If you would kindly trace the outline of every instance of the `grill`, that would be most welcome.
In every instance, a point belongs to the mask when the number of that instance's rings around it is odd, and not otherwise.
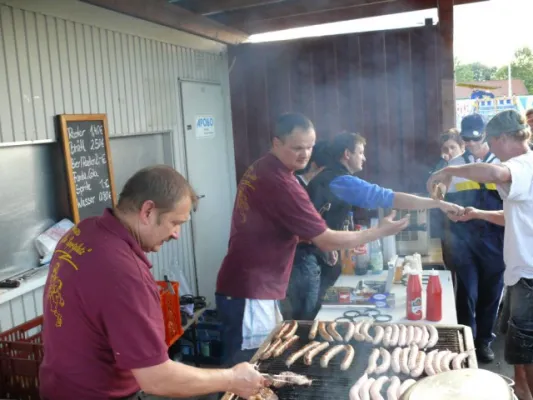
[[[302,357],[291,366],[290,371],[310,377],[313,381],[312,386],[286,386],[279,389],[274,389],[280,400],[314,400],[347,399],[351,387],[367,368],[369,356],[374,347],[371,343],[353,341],[349,342],[355,348],[355,356],[351,366],[347,371],[340,371],[340,364],[344,356],[344,352],[334,357],[330,362],[327,368],[320,368],[320,357],[324,352],[317,355],[313,360],[313,365],[309,366],[305,365]],[[309,343],[308,336],[312,321],[299,321],[297,333],[300,339],[281,356],[265,360],[258,360],[259,356],[282,326],[277,327],[252,358],[251,362],[258,364],[261,373],[277,374],[288,370],[285,363],[288,356]],[[436,326],[439,333],[439,341],[433,349],[446,350],[457,352],[474,349],[473,338],[470,328],[462,325],[444,326]],[[466,362],[468,368],[477,368],[477,361],[474,355],[470,355]],[[227,392],[222,400],[242,400],[241,398]],[[342,336],[345,331],[345,324],[338,322],[337,329]],[[392,377],[394,373],[390,368],[385,374]],[[400,373],[399,378],[403,381],[409,377]],[[316,340],[322,341],[321,336],[317,334]],[[376,324],[375,325],[387,326],[387,324]],[[422,379],[426,374],[417,379]],[[369,334],[373,334],[372,328]]]

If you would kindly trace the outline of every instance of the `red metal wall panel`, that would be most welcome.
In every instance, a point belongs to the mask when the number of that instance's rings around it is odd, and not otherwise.
[[[440,128],[440,112],[441,102],[438,54],[438,28],[432,25],[413,29],[333,36],[314,39],[258,44],[246,44],[230,48],[230,75],[237,176],[241,177],[247,167],[269,149],[273,122],[280,113],[290,111],[302,112],[312,119],[316,127],[318,138],[329,138],[344,130],[359,132],[367,139],[367,162],[361,176],[376,183],[401,191],[420,191],[424,189],[425,180],[432,165],[436,163],[439,153],[437,139]]]

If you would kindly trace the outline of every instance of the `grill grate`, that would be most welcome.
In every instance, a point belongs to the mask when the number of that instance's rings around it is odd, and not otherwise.
[[[348,398],[350,388],[363,373],[367,367],[369,355],[375,346],[369,343],[357,342],[353,340],[349,343],[355,348],[355,356],[351,366],[347,371],[340,371],[340,364],[344,356],[344,351],[333,358],[326,369],[320,367],[320,357],[325,351],[315,357],[311,366],[304,365],[303,356],[288,369],[285,364],[287,357],[309,343],[308,336],[310,327],[312,323],[308,321],[299,321],[297,333],[300,339],[282,355],[276,358],[258,361],[259,371],[263,373],[276,374],[289,370],[296,373],[304,375],[313,380],[312,386],[286,386],[278,389],[274,389],[280,400],[309,400],[344,399]],[[453,327],[437,327],[439,334],[439,341],[433,349],[446,350],[461,352],[466,349],[464,335],[461,331],[463,327],[459,326]],[[337,328],[340,334],[344,335],[346,324],[338,323]],[[467,366],[472,367],[472,357],[466,360]],[[233,400],[240,399],[234,396],[228,396],[223,399]],[[402,381],[409,378],[401,373],[399,377]],[[394,373],[390,368],[386,375],[393,377]],[[318,334],[316,340],[323,341]],[[369,334],[374,334],[372,328]],[[382,394],[387,389],[385,385]],[[422,379],[426,374],[417,379]]]

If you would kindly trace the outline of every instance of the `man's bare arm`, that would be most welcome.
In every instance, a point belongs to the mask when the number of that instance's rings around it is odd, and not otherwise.
[[[221,392],[231,392],[246,398],[256,393],[263,383],[261,376],[251,365],[246,363],[240,364],[231,369],[202,369],[188,366],[184,364],[169,360],[156,366],[131,370],[142,390],[149,394],[168,397],[189,397]]]
[[[312,242],[323,251],[330,251],[342,249],[352,249],[373,241],[385,236],[394,235],[404,229],[409,225],[409,215],[404,216],[401,220],[394,221],[395,212],[392,213],[383,219],[378,227],[372,228],[362,231],[336,231],[328,229],[323,233],[312,239]]]
[[[449,174],[449,175],[472,180],[473,181],[483,183],[492,183],[501,184],[511,182],[512,179],[510,170],[506,166],[498,164],[480,163],[475,164],[471,164],[459,166],[451,166],[444,168],[445,173]]]
[[[455,222],[464,222],[476,219],[484,220],[497,225],[505,226],[505,218],[503,210],[493,211],[481,210],[471,207],[467,207],[463,216],[456,218],[451,215],[450,219]]]

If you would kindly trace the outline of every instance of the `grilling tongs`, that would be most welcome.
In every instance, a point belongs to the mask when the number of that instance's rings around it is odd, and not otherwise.
[[[294,385],[294,382],[290,380],[285,379],[281,379],[280,377],[265,373],[262,373],[260,374],[268,380],[272,382],[272,383],[277,382]]]

